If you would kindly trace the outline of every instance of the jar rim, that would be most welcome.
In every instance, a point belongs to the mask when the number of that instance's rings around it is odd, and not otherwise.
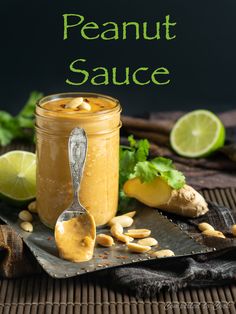
[[[53,111],[51,110],[43,107],[42,104],[51,101],[59,99],[74,97],[86,97],[103,98],[115,102],[115,107],[104,110],[91,113],[91,112],[80,114],[80,118],[87,118],[89,117],[103,115],[107,113],[117,112],[121,112],[121,108],[119,100],[110,96],[102,94],[89,92],[65,92],[63,93],[57,93],[48,95],[43,97],[37,101],[36,106],[36,114],[41,112],[44,113],[48,112],[48,113]],[[75,115],[77,114],[79,113],[75,113]]]

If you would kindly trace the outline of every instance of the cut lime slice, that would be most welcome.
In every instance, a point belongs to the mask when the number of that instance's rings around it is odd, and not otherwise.
[[[0,194],[2,198],[12,201],[15,203],[21,203],[29,201],[35,198],[36,190],[36,158],[35,154],[29,152],[21,151],[12,151],[5,154],[0,157]]]
[[[225,137],[225,129],[222,123],[218,117],[210,111],[204,110],[195,110],[185,115],[178,120],[174,126],[171,133],[170,138],[171,145],[174,151],[180,155],[183,156],[192,158],[203,157],[207,156],[218,149],[224,145]]]

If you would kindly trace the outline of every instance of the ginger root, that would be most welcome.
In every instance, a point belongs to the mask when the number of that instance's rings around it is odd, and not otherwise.
[[[190,217],[197,217],[205,214],[208,210],[208,206],[204,198],[198,192],[188,185],[184,185],[181,189],[178,190],[172,189],[162,178],[158,177],[151,182],[145,183],[147,182],[142,183],[138,178],[131,179],[127,181],[124,185],[123,189],[125,194],[129,197],[135,198],[146,205],[152,207],[159,208],[165,211],[169,212],[183,216]]]

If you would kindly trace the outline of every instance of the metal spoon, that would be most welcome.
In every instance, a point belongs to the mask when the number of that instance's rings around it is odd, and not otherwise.
[[[79,190],[85,164],[87,149],[87,138],[84,129],[80,128],[75,128],[71,133],[68,144],[68,149],[70,169],[72,178],[73,194],[73,200],[71,205],[58,217],[55,228],[55,240],[61,257],[76,262],[85,261],[92,258],[93,251],[96,234],[96,227],[93,216],[89,214],[85,208],[81,204],[79,200]]]

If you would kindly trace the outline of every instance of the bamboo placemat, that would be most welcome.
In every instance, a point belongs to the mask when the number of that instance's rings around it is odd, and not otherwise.
[[[27,313],[44,314],[71,313],[86,314],[84,313],[99,314],[113,313],[122,314],[129,314],[188,313],[227,313],[231,314],[236,313],[236,285],[229,285],[218,287],[190,289],[182,289],[177,292],[172,292],[164,291],[149,299],[137,298],[110,288],[106,285],[105,278],[103,284],[96,283],[93,277],[85,277],[59,280],[50,278],[46,275],[38,275],[25,278],[6,280],[0,280],[0,314]],[[203,193],[207,200],[210,200],[229,207],[236,211],[236,189],[226,189],[204,190]],[[33,146],[29,148],[27,145],[17,144],[0,150],[0,155],[9,150],[16,149],[27,149],[33,151]]]
[[[46,276],[34,276],[34,277],[10,280],[2,280],[0,290],[0,313],[25,313],[69,313],[90,313],[103,314],[110,313],[125,314],[188,313],[236,313],[235,303],[236,297],[236,286],[231,286],[208,288],[188,289],[180,290],[177,292],[161,292],[156,297],[149,299],[136,298],[101,286],[85,279],[81,280],[73,279],[54,280]]]

